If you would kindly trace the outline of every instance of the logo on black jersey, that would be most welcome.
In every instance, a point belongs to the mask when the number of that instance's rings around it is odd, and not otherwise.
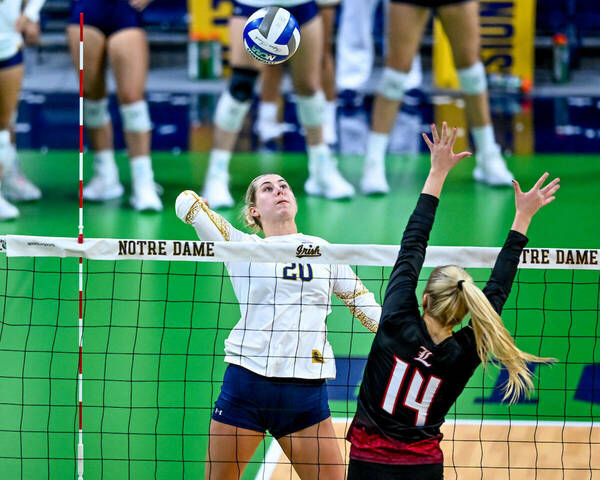
[[[297,246],[296,254],[297,258],[310,257],[321,257],[320,246],[312,246],[312,244],[305,244]]]
[[[434,354],[423,346],[421,346],[417,357],[414,357],[414,360],[421,362],[424,366],[431,367],[431,364],[426,360]]]

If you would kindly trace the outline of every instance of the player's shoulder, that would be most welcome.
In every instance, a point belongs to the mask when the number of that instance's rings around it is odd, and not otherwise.
[[[242,238],[242,241],[248,242],[252,242],[257,243],[264,242],[265,239],[254,233],[255,234],[250,234],[243,232],[244,234]]]

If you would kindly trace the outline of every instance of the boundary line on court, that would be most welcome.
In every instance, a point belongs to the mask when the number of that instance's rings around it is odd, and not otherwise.
[[[485,425],[496,426],[555,427],[581,427],[600,428],[600,422],[562,421],[541,421],[519,420],[482,420],[484,421],[459,419],[457,420],[449,420],[444,423],[446,425],[457,425],[476,426]],[[278,442],[274,439],[272,439],[262,464],[254,479],[257,480],[270,480],[273,473],[283,452]],[[339,417],[331,419],[335,424],[344,423],[349,424],[353,418],[345,418]]]

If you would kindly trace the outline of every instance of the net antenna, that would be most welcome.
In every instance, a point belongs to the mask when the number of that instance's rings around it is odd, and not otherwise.
[[[83,335],[83,257],[79,256],[78,282],[79,288],[79,311],[78,346],[79,350],[78,363],[78,408],[79,430],[77,462],[78,480],[83,480],[83,468],[84,464],[83,447],[83,423],[82,419],[83,383],[82,359]],[[79,55],[79,214],[78,237],[78,243],[83,244],[83,138],[83,35],[83,13],[80,13],[80,32]]]

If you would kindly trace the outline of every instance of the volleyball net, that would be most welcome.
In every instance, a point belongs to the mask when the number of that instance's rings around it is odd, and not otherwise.
[[[275,262],[298,266],[314,263],[349,264],[380,304],[399,246],[359,245],[253,245],[222,242],[98,239],[86,239],[82,245],[69,238],[10,236],[0,238],[0,470],[5,478],[77,478],[78,430],[83,430],[84,479],[175,478],[204,478],[209,421],[225,370],[224,341],[240,317],[240,309],[224,262]],[[505,371],[492,368],[477,371],[447,417],[444,429],[445,478],[578,479],[600,478],[600,430],[597,419],[600,413],[600,355],[599,334],[600,272],[598,250],[530,248],[523,252],[520,268],[502,317],[521,350],[559,359],[555,366],[534,366],[536,393],[510,407],[501,403],[501,387],[508,377]],[[355,410],[358,388],[373,336],[351,313],[345,304],[334,296],[327,321],[328,337],[336,355],[337,377],[328,383],[329,402],[342,453],[347,458],[349,447],[343,438]],[[481,288],[488,279],[499,248],[429,247],[419,286],[419,296],[432,266],[456,263],[466,268]],[[287,479],[296,478],[276,442],[267,436],[242,478]],[[79,257],[83,257],[83,354],[79,363]],[[77,385],[80,368],[83,375],[81,426]]]

